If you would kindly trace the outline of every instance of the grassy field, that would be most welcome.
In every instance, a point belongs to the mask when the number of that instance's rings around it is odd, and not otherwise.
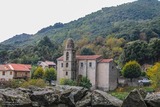
[[[108,92],[113,96],[121,100],[123,100],[127,97],[130,92],[131,91],[136,88],[138,89],[139,87],[132,87],[126,86],[128,87],[120,87],[113,91]],[[143,89],[147,92],[154,92],[154,90],[151,86],[147,86],[145,87],[141,87]]]

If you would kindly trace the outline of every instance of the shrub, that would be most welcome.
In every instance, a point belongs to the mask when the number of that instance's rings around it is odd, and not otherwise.
[[[61,85],[65,85],[76,86],[76,81],[74,81],[70,79],[62,78],[61,80],[60,78],[60,83]]]
[[[6,86],[4,87],[16,88],[21,87],[19,86],[25,82],[25,80],[21,79],[11,79],[13,80],[6,81],[4,85]]]
[[[31,80],[24,82],[21,86],[21,87],[26,88],[32,85],[34,86],[41,87],[42,88],[46,86],[45,81],[42,79],[31,79]]]
[[[92,85],[90,81],[87,77],[82,77],[80,81],[80,85],[78,85],[89,89],[90,87],[91,89]]]

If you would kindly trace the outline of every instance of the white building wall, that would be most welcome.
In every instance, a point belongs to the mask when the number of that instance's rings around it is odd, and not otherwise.
[[[3,75],[3,71],[0,71],[0,79],[5,79],[5,81],[7,81],[11,79],[13,79],[14,72],[12,71],[5,71],[5,75]],[[12,72],[12,75],[9,73]]]
[[[60,79],[63,78],[64,78],[63,67],[62,68],[63,61],[57,61],[57,79],[58,85],[60,83]],[[63,66],[64,66],[64,65],[63,64]]]
[[[87,72],[87,76],[90,80],[92,84],[92,89],[96,89],[96,73],[97,65],[96,60],[88,60],[87,64],[88,62],[87,66],[88,64],[87,69],[88,67]],[[92,64],[90,67],[90,62]]]
[[[79,68],[78,71],[78,75],[81,75],[86,77],[86,73],[87,65],[87,60],[80,60],[78,63],[79,67],[78,65]]]
[[[109,89],[109,63],[98,63],[97,79],[97,88],[101,89],[105,91],[108,91]]]
[[[95,89],[96,87],[96,68],[97,70],[96,60],[79,60],[78,63],[79,66],[78,71],[78,75],[81,75],[88,78],[92,84],[92,88]],[[83,66],[81,65],[83,62]],[[91,67],[90,65],[91,62]]]

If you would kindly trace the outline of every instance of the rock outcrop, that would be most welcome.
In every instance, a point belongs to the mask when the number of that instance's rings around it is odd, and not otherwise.
[[[93,91],[92,95],[92,99],[91,103],[92,107],[121,107],[122,103],[122,101],[112,96],[105,92],[97,90]]]
[[[14,89],[10,88],[4,89],[0,89],[0,107],[160,107],[160,93],[148,94],[144,91],[140,89],[138,90],[136,89],[130,92],[130,93],[123,102],[107,93],[99,90],[90,91],[87,89],[82,87],[68,86],[61,86],[51,87],[41,88],[33,86],[32,86],[28,88],[20,88]]]
[[[147,107],[146,102],[145,104],[144,97],[146,96],[144,91],[135,89],[136,90],[131,91],[124,101],[122,105],[122,107]]]
[[[32,86],[27,89],[23,88],[11,89],[10,88],[1,90],[0,93],[0,102],[1,106],[3,104],[4,107],[86,107],[86,106],[90,107],[92,106],[97,107],[101,106],[101,107],[105,106],[106,107],[120,107],[120,106],[122,103],[123,102],[106,93],[98,90],[96,90],[92,92],[87,89],[82,87],[68,86],[62,86],[50,87],[42,88],[34,87]]]
[[[152,94],[148,94],[145,99],[144,99],[148,107],[160,107],[160,93],[154,93]]]

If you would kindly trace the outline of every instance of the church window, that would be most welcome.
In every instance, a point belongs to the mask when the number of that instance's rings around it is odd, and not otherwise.
[[[89,62],[89,67],[92,67],[92,62]]]
[[[67,52],[66,55],[66,60],[69,60],[69,52]]]
[[[66,72],[66,77],[68,74],[68,72]]]
[[[81,62],[81,67],[83,67],[83,62]]]
[[[66,63],[66,67],[68,67],[68,63]]]
[[[63,63],[61,63],[61,67],[63,67]]]

